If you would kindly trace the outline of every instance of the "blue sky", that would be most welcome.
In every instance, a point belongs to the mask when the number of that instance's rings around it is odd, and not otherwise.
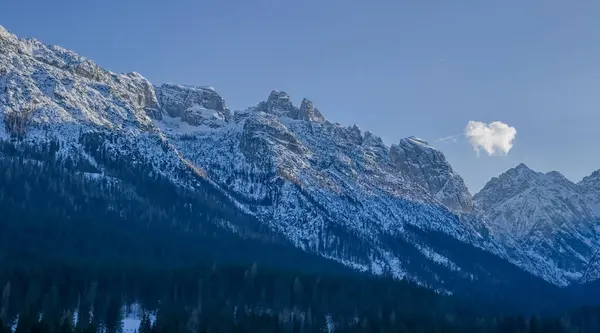
[[[272,0],[168,1],[136,0],[72,1],[62,0],[7,0],[1,5],[0,24],[21,37],[32,37],[71,49],[116,72],[138,71],[155,83],[170,82],[213,86],[222,94],[231,109],[243,109],[265,98],[272,89],[286,90],[298,103],[302,97],[309,97],[329,120],[348,125],[356,124],[381,136],[389,145],[411,134],[431,141],[462,132],[468,121],[501,121],[517,128],[517,135],[513,149],[505,156],[490,157],[482,153],[478,158],[466,139],[435,143],[465,180],[472,191],[478,190],[492,177],[522,162],[539,171],[558,170],[575,182],[600,167],[599,137],[600,109],[600,2],[591,0],[567,1],[552,0],[506,1],[422,1]]]

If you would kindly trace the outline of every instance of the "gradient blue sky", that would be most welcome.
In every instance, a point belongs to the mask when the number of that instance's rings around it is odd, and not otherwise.
[[[389,144],[413,134],[432,142],[439,138],[462,132],[469,120],[491,121],[499,120],[517,128],[518,132],[514,147],[507,156],[489,157],[483,154],[478,158],[466,140],[441,142],[433,145],[442,150],[472,191],[478,190],[492,177],[522,162],[539,171],[558,170],[575,182],[600,167],[600,130],[600,2],[591,0],[464,1],[332,0],[223,0],[207,1],[173,0],[168,1],[136,0],[72,1],[62,0],[5,0],[1,5],[0,24],[21,37],[32,37],[71,49],[116,72],[138,71],[156,84],[166,82],[215,86],[231,109],[242,109],[266,98],[271,89],[286,90],[297,103],[304,97],[312,99],[330,121],[359,126],[381,136]]]

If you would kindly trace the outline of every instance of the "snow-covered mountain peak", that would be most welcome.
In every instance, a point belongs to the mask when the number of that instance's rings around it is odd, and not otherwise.
[[[479,208],[486,213],[490,227],[496,236],[509,242],[512,238],[535,257],[544,258],[551,264],[558,275],[562,275],[565,281],[573,281],[579,278],[588,264],[589,257],[600,248],[600,229],[594,227],[594,221],[597,217],[582,188],[555,171],[544,173],[533,171],[522,163],[488,182],[482,190],[474,196],[474,200]]]
[[[296,113],[296,108],[295,108],[289,95],[285,91],[272,90],[265,102],[261,102],[257,108],[258,110],[263,111],[267,113],[283,116],[292,117],[293,114]]]
[[[528,167],[525,163],[519,163],[516,167],[512,168],[516,170],[529,171],[534,171]]]
[[[524,182],[530,185],[535,185],[544,186],[548,183],[555,182],[571,188],[574,184],[558,171],[552,171],[545,173],[535,171],[523,163],[521,163],[513,168],[508,170],[501,175],[500,176],[501,181],[508,182]]]
[[[509,177],[510,178],[514,179],[516,177],[533,177],[541,175],[541,173],[535,171],[530,168],[529,168],[526,164],[522,163],[519,164],[513,168],[509,169],[499,176],[501,177],[506,176],[508,180]]]
[[[517,166],[508,170],[499,176],[491,179],[475,197],[485,208],[487,204],[484,199],[492,195],[498,199],[502,198],[507,199],[513,198],[517,195],[522,194],[527,195],[528,193],[545,195],[550,198],[557,194],[563,197],[577,196],[579,191],[576,185],[557,171],[553,171],[546,173],[536,172],[522,163]],[[496,201],[495,204],[500,203]]]
[[[582,218],[589,215],[589,211],[583,202],[578,189],[576,185],[567,179],[560,173],[555,171],[544,174],[533,170],[521,163],[517,167],[510,169],[499,176],[491,179],[474,198],[478,205],[486,212],[490,212],[498,208],[498,212],[508,220],[501,223],[503,227],[515,222],[516,216],[507,218],[513,208],[519,210],[522,204],[528,207],[532,214],[536,212],[542,215],[530,215],[522,216],[523,222],[529,221],[532,227],[536,222],[531,220],[543,217],[553,219],[549,216],[550,212],[577,216]],[[534,202],[541,206],[551,208],[551,211],[545,210],[538,210]],[[513,234],[513,236],[525,236],[530,230],[524,229],[519,235]]]

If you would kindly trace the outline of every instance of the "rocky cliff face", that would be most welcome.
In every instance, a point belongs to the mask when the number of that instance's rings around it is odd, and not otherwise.
[[[224,124],[230,117],[230,111],[226,108],[224,99],[213,89],[209,87],[202,87],[186,86],[170,84],[164,84],[156,88],[156,95],[162,111],[158,116],[152,116],[157,120],[162,120],[162,113],[172,118],[179,118],[188,124],[194,126],[205,125],[211,127],[218,127]]]
[[[297,114],[292,114],[292,118],[301,120],[305,120],[317,122],[321,122],[325,121],[325,119],[318,109],[314,108],[312,101],[305,98],[301,101],[301,105],[298,110]]]
[[[443,154],[429,145],[428,143],[420,139],[414,137],[410,137],[400,141],[399,145],[392,145],[390,149],[390,157],[393,163],[397,166],[412,179],[426,189],[448,207],[456,211],[463,212],[469,212],[473,211],[473,203],[471,199],[471,195],[466,187],[462,178],[455,173]]]

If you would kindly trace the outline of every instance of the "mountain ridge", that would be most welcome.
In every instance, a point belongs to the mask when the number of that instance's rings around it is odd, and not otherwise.
[[[356,127],[330,123],[309,99],[303,99],[300,106],[295,106],[286,92],[273,90],[266,99],[245,110],[232,112],[226,106],[225,101],[213,88],[172,84],[155,86],[138,73],[115,74],[70,51],[33,40],[20,40],[2,28],[0,32],[0,118],[4,125],[0,130],[0,137],[14,153],[3,151],[2,158],[12,160],[16,151],[39,150],[48,145],[53,146],[51,158],[74,167],[80,174],[86,165],[86,177],[103,181],[112,176],[119,183],[122,175],[114,169],[129,168],[128,177],[137,177],[138,168],[185,191],[204,191],[238,213],[234,218],[219,217],[217,227],[237,235],[254,235],[272,238],[361,271],[408,279],[444,292],[467,288],[475,282],[487,287],[503,283],[501,277],[515,276],[534,282],[533,273],[559,285],[568,283],[547,261],[497,241],[489,231],[488,222],[473,202],[462,178],[456,174],[442,153],[413,136],[387,147],[379,136]],[[191,200],[183,209],[210,204]],[[32,159],[37,163],[48,163],[45,157]],[[477,253],[469,262],[469,252]]]

